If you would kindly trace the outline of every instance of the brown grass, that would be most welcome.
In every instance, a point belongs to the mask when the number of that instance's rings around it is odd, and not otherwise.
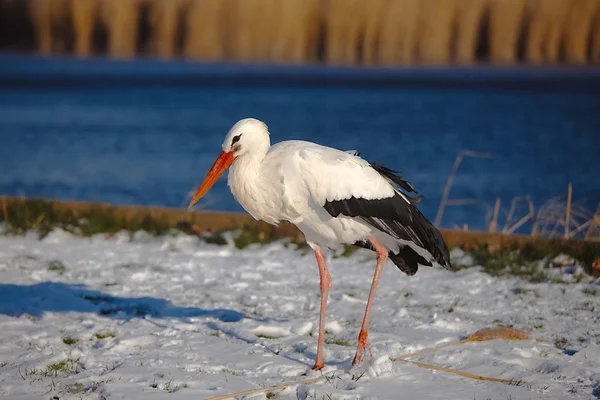
[[[390,2],[382,20],[380,56],[380,64],[385,65],[405,65],[412,64],[416,62],[418,18],[419,12],[419,4],[420,0],[399,0]]]
[[[518,44],[521,31],[523,25],[526,0],[490,0],[489,17],[489,33],[490,61],[495,64],[515,64],[517,60]]]
[[[227,21],[225,12],[226,0],[206,0],[204,1],[192,1],[186,13],[184,23],[185,37],[183,53],[185,57],[192,59],[215,60],[226,58],[225,35],[226,31],[223,26]]]
[[[418,42],[417,57],[420,62],[427,64],[450,64],[452,56],[452,44],[454,27],[456,16],[458,9],[458,2],[454,0],[421,0],[419,11]]]
[[[204,233],[244,228],[247,235],[239,239],[246,244],[253,241],[263,242],[268,238],[289,238],[296,242],[303,242],[303,236],[293,224],[285,223],[275,226],[256,220],[245,214],[194,211],[181,209],[135,206],[115,206],[106,204],[0,197],[6,222],[16,234],[35,228],[43,234],[55,227],[76,228],[89,235],[97,233],[113,233],[123,230],[133,231],[142,229],[155,234],[163,234],[172,228],[200,235]],[[589,272],[593,263],[600,255],[600,241],[589,241],[572,239],[536,237],[506,234],[449,230],[442,229],[441,233],[449,248],[457,247],[498,258],[517,249],[522,250],[527,257],[539,259],[549,255],[568,254],[584,264]],[[88,220],[82,226],[80,220]]]
[[[65,26],[68,14],[68,0],[28,0],[28,4],[31,18],[36,34],[36,39],[39,51],[44,55],[48,55],[57,52],[63,51],[65,46],[64,38],[60,33],[60,28]]]
[[[142,0],[103,0],[100,2],[103,20],[108,32],[108,50],[109,56],[113,58],[126,59],[134,58],[136,54],[136,48],[138,31],[139,15],[141,8]]]
[[[325,61],[329,64],[357,64],[359,60],[358,50],[363,30],[364,20],[364,7],[363,0],[328,0],[324,15],[325,21],[325,29],[327,33],[325,46],[326,52]]]
[[[186,0],[172,0],[168,1],[160,0],[151,0],[150,4],[151,14],[152,38],[154,54],[161,58],[171,58],[176,56],[177,33],[180,28],[180,21]]]
[[[527,15],[530,21],[527,35],[526,54],[526,58],[529,63],[536,64],[541,64],[546,63],[555,64],[559,62],[561,44],[561,40],[564,34],[569,13],[569,6],[570,2],[562,0],[537,0],[528,2]]]
[[[144,35],[142,47],[160,58],[180,57],[178,46],[182,45],[181,57],[202,60],[234,60],[248,62],[302,63],[318,61],[336,65],[377,65],[390,66],[420,64],[473,64],[481,56],[487,62],[498,64],[516,64],[524,61],[533,64],[550,64],[565,62],[573,64],[600,63],[600,0],[291,0],[28,0],[31,19],[35,28],[39,51],[44,54],[62,51],[71,45],[78,56],[86,57],[94,53],[93,30],[98,21],[103,21],[109,37],[109,55],[116,58],[133,58],[137,53],[136,47],[143,9],[149,8],[150,35]],[[477,54],[480,43],[487,43],[487,53]],[[69,23],[74,33],[74,39],[67,33]],[[74,45],[67,44],[66,40],[74,40]]]
[[[503,340],[527,340],[529,337],[527,333],[513,328],[502,328],[488,328],[478,331],[462,340],[443,344],[405,355],[401,357],[392,358],[391,361],[396,362],[401,361],[408,362],[420,367],[450,373],[471,379],[488,381],[509,384],[515,384],[513,380],[478,375],[449,368],[411,360],[408,359],[431,353],[446,347],[454,346],[476,341]],[[251,394],[255,394],[282,390],[295,385],[308,384],[315,383],[323,379],[327,379],[327,375],[318,377],[297,382],[292,382],[270,387],[257,389],[252,389],[208,398],[205,400],[223,400]]]
[[[592,63],[596,64],[600,64],[600,5],[596,11],[594,22],[592,26],[592,31],[590,36],[591,44],[590,55]]]
[[[567,19],[563,45],[566,61],[571,64],[585,64],[587,61],[587,52],[592,24],[598,8],[600,4],[599,0],[570,0],[570,8]]]
[[[88,57],[92,55],[92,35],[98,11],[98,3],[94,0],[70,0],[71,17],[75,36],[75,54],[79,57]]]
[[[476,50],[482,21],[488,8],[488,1],[476,0],[463,0],[457,3],[456,22],[456,37],[453,45],[455,48],[455,61],[459,64],[473,64],[476,60]]]

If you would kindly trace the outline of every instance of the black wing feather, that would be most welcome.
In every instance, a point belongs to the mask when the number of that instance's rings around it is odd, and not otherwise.
[[[370,225],[399,239],[413,242],[430,253],[435,261],[445,268],[451,268],[448,249],[440,233],[415,206],[404,198],[411,198],[398,191],[393,197],[369,200],[353,197],[346,199],[325,202],[324,207],[331,216],[336,217],[341,214],[350,217],[360,217]],[[429,266],[433,264],[424,258],[409,246],[401,246],[399,253],[390,255],[390,259],[405,273],[412,275],[418,271],[418,264]],[[416,193],[414,187],[395,172],[379,164],[372,165],[382,176],[408,191]],[[360,242],[355,245],[372,249],[369,242]]]
[[[392,181],[406,191],[411,192],[417,194],[417,192],[413,186],[407,181],[403,179],[399,172],[388,168],[382,165],[383,164],[370,163],[371,167],[372,167],[381,175]],[[417,197],[410,197],[409,199],[412,201],[419,201],[422,199],[422,195]]]

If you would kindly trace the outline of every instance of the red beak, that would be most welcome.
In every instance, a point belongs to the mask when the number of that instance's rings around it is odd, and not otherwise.
[[[229,168],[235,159],[232,151],[228,152],[222,151],[215,161],[213,165],[202,183],[197,190],[195,194],[188,207],[189,209],[202,198],[209,190],[215,183],[227,168]]]

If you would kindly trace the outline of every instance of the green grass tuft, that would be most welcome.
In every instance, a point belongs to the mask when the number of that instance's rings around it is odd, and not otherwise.
[[[142,230],[154,235],[163,235],[171,228],[165,218],[154,218],[149,215],[127,219],[118,215],[113,208],[95,204],[85,211],[79,212],[63,207],[55,207],[52,201],[41,199],[24,199],[20,201],[10,201],[6,203],[6,211],[5,220],[8,234],[23,234],[30,230],[37,231],[40,237],[45,237],[53,228],[60,228],[75,234],[86,237],[98,234],[113,234],[123,230],[131,232]],[[178,225],[179,230],[191,233],[188,225]]]
[[[256,337],[260,338],[269,339],[276,339],[276,337],[264,334],[256,334]]]
[[[599,289],[591,288],[584,288],[582,291],[584,294],[592,296],[600,296],[600,291]]]
[[[252,228],[248,226],[244,226],[240,232],[234,240],[236,248],[243,249],[247,247],[252,244],[267,244],[272,242],[277,239],[268,232]]]
[[[236,371],[232,369],[228,368],[224,368],[220,371],[234,376],[238,376],[241,374]]]
[[[343,249],[340,253],[336,254],[334,254],[334,258],[338,258],[349,257],[356,252],[359,248],[358,246],[344,244]]]
[[[57,260],[53,260],[48,263],[48,270],[51,271],[59,273],[61,275],[66,271],[66,267],[65,266],[61,261]]]
[[[113,331],[103,330],[105,331],[100,331],[94,334],[95,337],[100,340],[111,338],[114,338],[116,335],[117,334]]]
[[[533,283],[546,282],[550,280],[543,270],[554,267],[550,261],[561,254],[571,257],[583,266],[587,274],[591,274],[591,267],[594,260],[600,257],[600,244],[573,240],[569,241],[559,240],[548,240],[540,237],[540,240],[518,247],[514,245],[507,245],[499,249],[492,250],[487,244],[481,243],[466,251],[473,256],[475,260],[474,266],[479,265],[486,272],[493,276],[516,275],[527,279]],[[460,270],[469,266],[455,266],[454,270]],[[576,276],[576,280],[581,281],[586,276]]]
[[[68,337],[63,337],[62,340],[65,345],[72,346],[78,343],[79,341],[79,339],[70,337],[66,336]]]
[[[68,358],[68,359],[53,363],[48,364],[45,370],[40,372],[45,376],[50,377],[48,376],[56,377],[60,375],[67,376],[78,374],[80,372],[80,368],[78,363],[79,359],[74,359]]]
[[[562,350],[566,349],[569,344],[568,340],[567,339],[563,337],[558,337],[560,338],[556,338],[554,342],[555,347],[561,350]]]
[[[325,341],[326,344],[330,344],[342,346],[347,347],[352,347],[353,345],[350,341],[350,340],[342,338],[329,338],[325,339]]]

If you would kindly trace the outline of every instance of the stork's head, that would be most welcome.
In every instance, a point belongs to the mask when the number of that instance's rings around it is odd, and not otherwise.
[[[262,159],[270,147],[269,131],[265,123],[253,118],[247,118],[239,121],[232,127],[226,136],[222,146],[222,151],[216,160],[202,183],[198,189],[189,205],[191,207],[206,194],[227,168],[229,168],[237,159],[249,157],[258,157]]]

